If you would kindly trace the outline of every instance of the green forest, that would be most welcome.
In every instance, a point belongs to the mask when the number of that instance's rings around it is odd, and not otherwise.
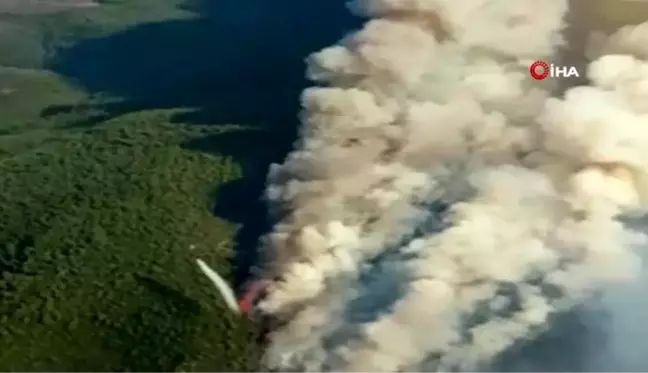
[[[59,50],[84,39],[107,37],[137,24],[176,20],[188,21],[196,16],[173,0],[102,1],[99,8],[52,14],[30,15],[0,12],[0,371],[254,371],[259,359],[256,325],[228,311],[206,278],[196,269],[195,258],[201,258],[231,278],[230,264],[240,223],[216,216],[211,210],[222,186],[236,184],[243,176],[243,168],[237,156],[192,148],[188,144],[206,139],[217,143],[220,137],[257,131],[242,123],[182,121],[191,111],[184,104],[130,103],[115,94],[92,91],[50,67]]]

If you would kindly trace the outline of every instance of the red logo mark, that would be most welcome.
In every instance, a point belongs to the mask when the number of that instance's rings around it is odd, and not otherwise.
[[[537,61],[533,63],[532,63],[529,68],[529,72],[533,79],[538,80],[542,80],[546,78],[549,74],[549,66],[546,62],[542,61]]]

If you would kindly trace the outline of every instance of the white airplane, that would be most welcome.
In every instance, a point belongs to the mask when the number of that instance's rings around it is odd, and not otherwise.
[[[253,316],[255,306],[262,295],[265,288],[266,282],[262,280],[253,281],[248,284],[245,291],[238,300],[234,291],[220,275],[200,259],[195,260],[202,272],[206,275],[219,291],[229,309],[238,314],[244,314],[250,317]]]

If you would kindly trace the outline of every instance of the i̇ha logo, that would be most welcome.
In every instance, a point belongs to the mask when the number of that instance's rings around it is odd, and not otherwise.
[[[566,78],[571,77],[580,77],[578,70],[573,66],[561,66],[547,63],[543,61],[536,61],[529,66],[529,72],[532,78],[536,80],[542,80],[548,77],[562,77]]]

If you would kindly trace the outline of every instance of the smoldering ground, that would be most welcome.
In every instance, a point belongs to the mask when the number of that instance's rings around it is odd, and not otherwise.
[[[646,237],[618,218],[638,214],[648,203],[648,89],[648,25],[626,28],[613,35],[589,35],[600,24],[605,32],[626,22],[597,21],[593,3],[604,13],[626,11],[636,17],[637,2],[572,1],[490,0],[368,0],[354,2],[353,7],[372,18],[361,31],[310,58],[309,76],[323,87],[305,90],[302,135],[293,154],[270,171],[267,195],[278,222],[265,241],[267,260],[265,275],[274,280],[259,309],[285,322],[270,334],[264,364],[272,370],[380,371],[505,369],[560,370],[646,369],[641,354],[631,350],[642,331],[627,322],[644,315],[642,263]],[[579,87],[531,81],[526,70],[535,59],[572,61],[587,72],[588,86]],[[546,345],[560,348],[546,358]],[[568,367],[563,356],[579,356]]]

